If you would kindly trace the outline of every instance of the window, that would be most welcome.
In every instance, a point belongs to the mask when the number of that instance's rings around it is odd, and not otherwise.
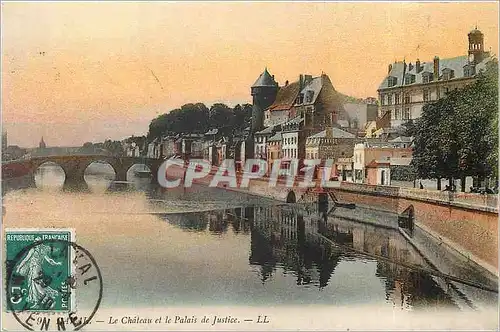
[[[424,89],[423,92],[423,98],[424,102],[427,102],[431,100],[431,94],[430,89]]]
[[[475,75],[475,66],[471,65],[468,65],[464,67],[464,76],[466,77],[470,77]]]
[[[385,105],[385,94],[381,94],[380,97],[381,105]]]
[[[306,102],[312,102],[314,94],[314,91],[307,91],[306,100]]]
[[[404,96],[404,103],[407,104],[411,103],[411,95],[408,93],[407,92]]]
[[[388,99],[388,105],[392,105],[392,94],[389,94],[387,95]]]
[[[388,86],[391,87],[396,85],[397,83],[397,78],[392,76],[389,76],[388,79]]]
[[[395,102],[396,106],[398,104],[400,104],[400,93],[396,93],[395,96]]]
[[[452,69],[446,68],[443,71],[443,80],[449,80],[454,78],[454,71]]]
[[[426,72],[422,74],[422,79],[423,83],[428,83],[432,81],[433,79],[433,74],[428,72]]]
[[[406,107],[403,112],[403,120],[409,120],[411,118],[410,115],[410,108],[408,107]]]
[[[405,84],[410,84],[415,83],[415,75],[411,74],[407,74],[406,76],[405,74]]]
[[[400,108],[396,108],[394,114],[394,119],[397,120],[401,119],[401,110]]]

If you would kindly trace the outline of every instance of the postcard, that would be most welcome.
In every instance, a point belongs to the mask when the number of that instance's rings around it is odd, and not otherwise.
[[[81,331],[213,331],[498,330],[498,2],[111,2],[3,2],[2,7],[2,224],[1,237],[2,295],[1,330]]]

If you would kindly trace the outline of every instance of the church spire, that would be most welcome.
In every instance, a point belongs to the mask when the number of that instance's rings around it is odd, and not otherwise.
[[[45,144],[44,140],[42,135],[39,145],[39,148],[46,148],[46,142]]]

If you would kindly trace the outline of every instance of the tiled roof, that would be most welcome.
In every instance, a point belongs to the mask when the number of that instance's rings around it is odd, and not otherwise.
[[[267,110],[274,111],[285,110],[289,110],[294,104],[300,89],[300,85],[298,81],[290,84],[279,89],[275,100],[273,104]]]
[[[252,86],[253,87],[264,87],[268,86],[273,87],[278,85],[276,81],[274,79],[269,73],[266,68],[264,71],[255,82]]]
[[[368,168],[372,168],[381,167],[379,166],[385,167],[390,166],[390,162],[388,161],[376,161],[374,158],[370,163],[365,166]]]
[[[327,129],[332,131],[332,138],[355,138],[355,134],[354,136],[353,134],[335,127],[331,127],[333,128]],[[323,130],[323,131],[309,137],[310,138],[322,138],[326,137],[326,130]]]
[[[416,71],[416,67],[415,63],[410,71],[409,69],[409,65],[401,61],[392,64],[392,68],[388,75],[384,79],[380,85],[379,89],[398,87],[405,85],[404,75],[409,74],[415,75],[415,82],[407,85],[423,83],[423,73],[433,73],[434,62],[433,61],[421,62],[420,65],[423,69],[418,73]],[[441,76],[444,69],[450,69],[454,71],[454,79],[464,78],[464,68],[469,62],[468,57],[464,55],[465,56],[459,56],[452,58],[439,59],[439,75]],[[476,65],[476,73],[484,69],[485,69],[486,63],[490,61],[492,57],[487,57]],[[388,86],[389,77],[396,77],[397,81],[396,84],[392,86]]]

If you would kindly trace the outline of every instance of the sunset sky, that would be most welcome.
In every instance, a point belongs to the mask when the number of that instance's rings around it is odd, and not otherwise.
[[[2,3],[2,105],[3,127],[8,131],[8,143],[28,147],[37,145],[42,135],[49,146],[79,146],[88,141],[98,142],[107,138],[122,139],[128,136],[146,134],[151,118],[189,102],[203,102],[209,106],[215,102],[236,103],[251,102],[250,87],[266,66],[280,84],[296,80],[301,73],[317,76],[324,72],[329,75],[336,90],[357,97],[377,96],[376,90],[387,71],[389,63],[406,57],[407,61],[430,61],[436,54],[442,58],[463,55],[467,53],[467,34],[476,24],[485,35],[485,48],[498,55],[498,6],[497,2],[483,3],[161,3],[156,2],[144,3],[33,3]]]

